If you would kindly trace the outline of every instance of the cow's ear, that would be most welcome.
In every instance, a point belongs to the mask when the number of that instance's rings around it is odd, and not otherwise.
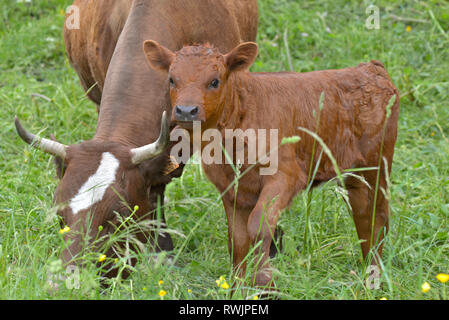
[[[175,56],[173,52],[161,45],[155,41],[151,40],[144,41],[143,47],[147,60],[152,68],[158,70],[168,72],[170,66],[173,61],[174,57]]]
[[[235,48],[229,53],[224,56],[225,58],[226,64],[230,72],[235,71],[247,70],[252,65],[256,58],[258,53],[258,45],[253,42],[246,42],[239,45]]]

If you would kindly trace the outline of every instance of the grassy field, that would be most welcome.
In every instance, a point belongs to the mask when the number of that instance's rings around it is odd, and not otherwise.
[[[352,219],[335,183],[329,183],[313,191],[310,204],[310,219],[306,219],[307,196],[299,194],[291,207],[283,213],[279,223],[284,230],[283,251],[273,261],[275,282],[282,299],[448,299],[447,286],[434,277],[439,273],[449,273],[449,2],[442,0],[420,1],[374,1],[380,10],[379,30],[366,28],[368,1],[343,1],[262,0],[260,6],[259,57],[252,71],[306,71],[353,66],[372,59],[382,60],[401,94],[401,112],[399,122],[399,133],[391,179],[391,228],[385,243],[381,287],[375,291],[366,288],[360,248]],[[65,57],[62,29],[65,8],[72,3],[68,0],[0,1],[0,299],[225,299],[230,297],[229,290],[217,286],[216,280],[223,275],[231,285],[234,280],[227,248],[227,229],[224,211],[214,186],[206,180],[199,166],[189,165],[181,178],[175,180],[168,188],[166,210],[169,228],[174,230],[176,264],[148,263],[153,255],[145,250],[135,254],[138,260],[135,270],[127,280],[113,279],[109,288],[99,286],[99,277],[94,264],[80,271],[80,289],[62,287],[58,292],[50,291],[47,282],[48,274],[63,272],[58,256],[63,246],[58,221],[52,208],[52,197],[57,181],[52,158],[25,145],[14,132],[13,119],[17,113],[30,130],[47,136],[53,132],[61,142],[72,144],[91,138],[95,131],[97,115],[94,104],[87,100],[76,75]],[[248,289],[244,295],[238,293],[232,298],[245,299],[260,294],[256,289]],[[425,294],[420,288],[427,281],[432,288]],[[158,294],[162,289],[167,293],[162,297]],[[305,227],[310,237],[304,239]],[[44,95],[48,100],[35,95]]]

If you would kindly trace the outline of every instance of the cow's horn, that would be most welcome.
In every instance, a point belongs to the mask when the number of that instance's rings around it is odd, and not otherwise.
[[[162,116],[161,125],[161,129],[159,137],[156,142],[137,148],[131,149],[132,161],[133,164],[139,164],[146,160],[153,158],[160,154],[165,150],[168,145],[170,137],[169,124],[167,116],[166,111],[164,111]]]
[[[58,142],[43,138],[35,135],[25,130],[16,115],[15,120],[15,126],[18,134],[21,138],[23,140],[28,144],[36,148],[43,150],[43,151],[63,159],[66,157],[66,152],[67,146]]]

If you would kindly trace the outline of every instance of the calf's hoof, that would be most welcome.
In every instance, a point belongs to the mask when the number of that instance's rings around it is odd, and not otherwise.
[[[273,285],[272,280],[272,273],[271,269],[268,267],[266,268],[260,269],[257,273],[255,278],[254,281],[254,286],[263,288],[268,289],[272,288]]]

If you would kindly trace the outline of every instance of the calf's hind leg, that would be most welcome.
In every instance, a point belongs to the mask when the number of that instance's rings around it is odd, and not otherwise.
[[[388,231],[388,223],[389,213],[388,202],[383,193],[387,186],[384,174],[380,174],[379,184],[377,188],[377,200],[375,206],[377,171],[372,171],[363,175],[370,188],[365,183],[354,177],[350,177],[344,182],[348,191],[349,199],[358,236],[362,241],[361,246],[363,257],[365,261],[372,247],[376,248],[373,259],[369,262],[374,265],[378,265],[381,258],[383,244],[383,240]]]

